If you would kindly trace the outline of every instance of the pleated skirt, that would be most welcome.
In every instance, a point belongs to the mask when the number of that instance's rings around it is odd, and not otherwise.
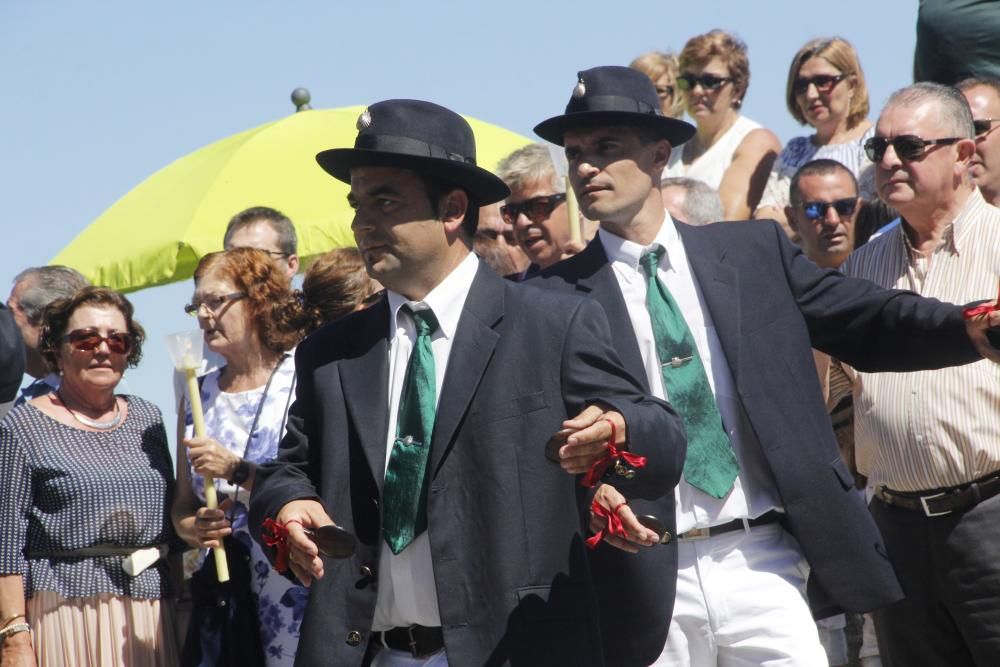
[[[34,634],[34,645],[38,667],[177,667],[178,654],[172,606],[169,601],[127,598],[106,594],[84,598],[65,598],[51,591],[35,591],[34,596],[27,601],[27,616]]]

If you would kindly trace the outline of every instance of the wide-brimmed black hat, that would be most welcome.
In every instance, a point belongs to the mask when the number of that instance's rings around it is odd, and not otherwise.
[[[577,81],[564,114],[547,119],[534,128],[534,132],[545,140],[562,146],[564,133],[570,129],[609,125],[620,125],[648,127],[658,132],[674,146],[681,145],[694,135],[695,127],[686,122],[663,115],[656,90],[651,80],[643,72],[620,66],[602,66],[579,72]]]
[[[477,166],[475,138],[472,128],[462,116],[442,106],[419,100],[395,99],[372,104],[358,117],[357,126],[359,131],[353,148],[339,148],[322,151],[315,157],[323,169],[339,180],[350,183],[350,168],[362,166],[385,166],[405,168],[440,177],[466,190],[473,201],[480,206],[505,199],[511,193],[502,180],[490,172]]]

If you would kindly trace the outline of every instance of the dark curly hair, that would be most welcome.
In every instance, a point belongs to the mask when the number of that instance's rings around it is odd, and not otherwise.
[[[39,343],[39,351],[50,371],[57,373],[59,352],[62,339],[66,334],[69,321],[76,310],[83,306],[109,306],[117,309],[125,318],[127,332],[132,336],[132,345],[126,359],[128,367],[133,368],[137,366],[142,357],[142,345],[145,339],[145,331],[138,321],[134,320],[134,307],[124,295],[110,288],[102,286],[85,286],[70,297],[55,300],[47,306],[43,312]]]
[[[300,301],[291,290],[288,277],[278,268],[266,252],[253,248],[235,248],[227,251],[211,253],[203,257],[195,271],[194,278],[196,284],[207,274],[218,274],[231,280],[238,290],[246,294],[249,319],[263,345],[273,352],[282,353],[295,346],[302,338],[308,325],[308,318]]]

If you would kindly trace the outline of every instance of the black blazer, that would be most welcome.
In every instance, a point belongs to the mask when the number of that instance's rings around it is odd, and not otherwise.
[[[611,344],[607,318],[595,302],[506,282],[482,264],[467,298],[450,355],[436,417],[427,505],[429,535],[446,649],[452,665],[603,665],[601,641],[596,622],[595,603],[583,539],[587,492],[569,475],[544,457],[545,444],[564,419],[598,400],[620,411],[626,418],[631,449],[649,457],[649,464],[630,480],[618,478],[631,495],[653,498],[676,485],[681,473],[685,449],[681,421],[664,402],[647,397],[641,386],[622,367]],[[313,584],[295,664],[362,665],[376,602],[376,569],[382,544],[379,509],[387,442],[388,349],[389,309],[385,297],[379,304],[324,327],[297,347],[298,387],[277,461],[258,468],[249,519],[258,539],[261,523],[294,498],[320,498],[333,520],[359,537],[358,553],[344,561],[327,561],[325,577]]]
[[[968,339],[960,307],[900,291],[887,290],[816,266],[770,220],[693,226],[677,224],[691,268],[712,317],[740,397],[773,476],[787,517],[786,527],[796,537],[810,565],[810,602],[817,617],[845,611],[867,611],[901,599],[902,593],[879,534],[863,502],[854,490],[852,474],[841,460],[817,379],[811,348],[817,348],[863,371],[905,371],[969,363],[980,358]],[[582,253],[557,264],[528,284],[591,296],[603,306],[611,325],[615,347],[626,368],[646,383],[641,356],[619,286],[599,240],[595,238]],[[605,591],[611,623],[615,623],[614,609],[637,606],[653,615],[646,625],[660,630],[672,611],[673,587],[656,577],[673,581],[676,568],[676,544],[645,550],[638,561],[605,546],[595,552],[597,568],[621,568],[631,561],[634,586]],[[674,495],[668,494],[653,503],[634,502],[636,512],[653,512],[674,526]],[[644,646],[635,646],[636,664],[663,649],[658,635]],[[602,615],[606,641],[612,631]]]

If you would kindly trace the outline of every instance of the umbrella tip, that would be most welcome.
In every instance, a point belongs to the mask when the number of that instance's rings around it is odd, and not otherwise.
[[[305,87],[298,87],[291,92],[291,101],[295,104],[297,112],[311,109],[310,103],[311,97],[310,92]]]

